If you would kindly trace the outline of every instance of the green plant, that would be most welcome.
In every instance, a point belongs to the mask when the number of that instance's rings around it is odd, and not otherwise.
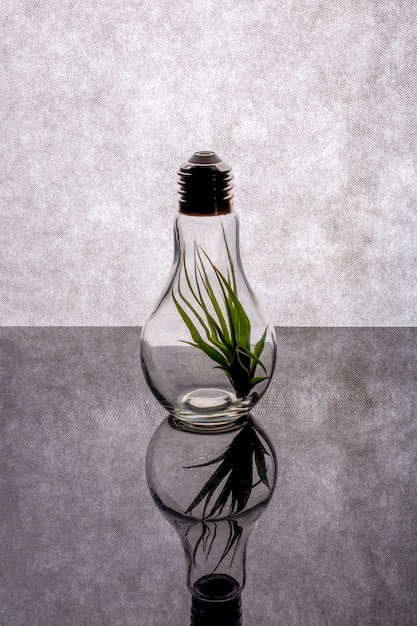
[[[217,363],[216,367],[225,373],[233,387],[237,397],[246,397],[255,385],[270,377],[266,376],[254,376],[258,364],[266,375],[266,369],[260,358],[264,348],[267,328],[252,350],[250,340],[251,328],[249,318],[238,298],[234,265],[222,224],[224,242],[227,250],[228,262],[226,276],[216,267],[202,247],[194,243],[194,267],[195,285],[192,284],[186,262],[185,251],[180,261],[180,278],[178,282],[177,298],[172,288],[172,297],[178,311],[190,333],[192,340],[184,342],[202,351],[211,359]],[[186,298],[181,287],[181,276],[183,272],[190,294],[189,299]],[[216,281],[215,285],[209,280],[209,267],[214,273]]]

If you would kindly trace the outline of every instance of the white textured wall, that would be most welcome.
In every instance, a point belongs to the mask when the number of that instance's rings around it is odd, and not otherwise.
[[[249,279],[277,325],[416,325],[416,199],[417,3],[413,0],[232,0],[81,0],[2,0],[0,9],[1,91],[1,133],[0,324],[141,325],[165,281],[172,259],[171,223],[176,211],[176,169],[195,149],[213,149],[235,168],[236,207],[241,217],[243,259]]]

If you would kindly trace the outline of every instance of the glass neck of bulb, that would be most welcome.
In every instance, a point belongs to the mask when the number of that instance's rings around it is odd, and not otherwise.
[[[236,212],[223,215],[206,216],[179,214],[175,222],[175,261],[186,263],[188,273],[195,274],[199,259],[203,260],[211,271],[214,265],[220,272],[227,272],[231,260],[235,268],[239,270],[239,276],[242,271],[239,246],[239,220]]]

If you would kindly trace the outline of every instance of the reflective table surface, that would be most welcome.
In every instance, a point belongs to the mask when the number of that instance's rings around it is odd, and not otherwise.
[[[183,552],[178,537],[156,508],[146,486],[144,463],[147,444],[165,414],[146,386],[139,363],[139,328],[0,328],[1,408],[0,435],[0,571],[0,625],[5,626],[134,626],[189,625],[191,598],[186,588]],[[417,445],[416,393],[417,383],[417,329],[407,328],[277,328],[278,358],[274,378],[266,394],[252,413],[268,434],[276,450],[279,465],[277,486],[271,503],[250,536],[247,555],[247,582],[242,596],[244,626],[402,625],[417,624],[416,590],[417,586]]]

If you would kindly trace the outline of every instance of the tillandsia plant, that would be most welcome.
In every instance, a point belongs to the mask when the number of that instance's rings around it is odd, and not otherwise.
[[[267,329],[251,351],[251,327],[249,318],[238,297],[234,265],[223,226],[223,235],[228,257],[228,264],[226,275],[217,268],[201,246],[194,243],[194,267],[195,285],[192,284],[186,264],[185,251],[181,259],[180,278],[182,270],[191,295],[187,300],[178,281],[177,298],[172,288],[172,297],[178,311],[190,333],[192,341],[182,341],[206,353],[208,357],[217,363],[215,367],[223,371],[232,385],[237,397],[241,398],[246,397],[257,384],[269,378],[265,367],[260,358],[264,348]],[[255,370],[259,364],[265,375],[255,377]],[[216,283],[210,282],[209,267],[214,273]]]

